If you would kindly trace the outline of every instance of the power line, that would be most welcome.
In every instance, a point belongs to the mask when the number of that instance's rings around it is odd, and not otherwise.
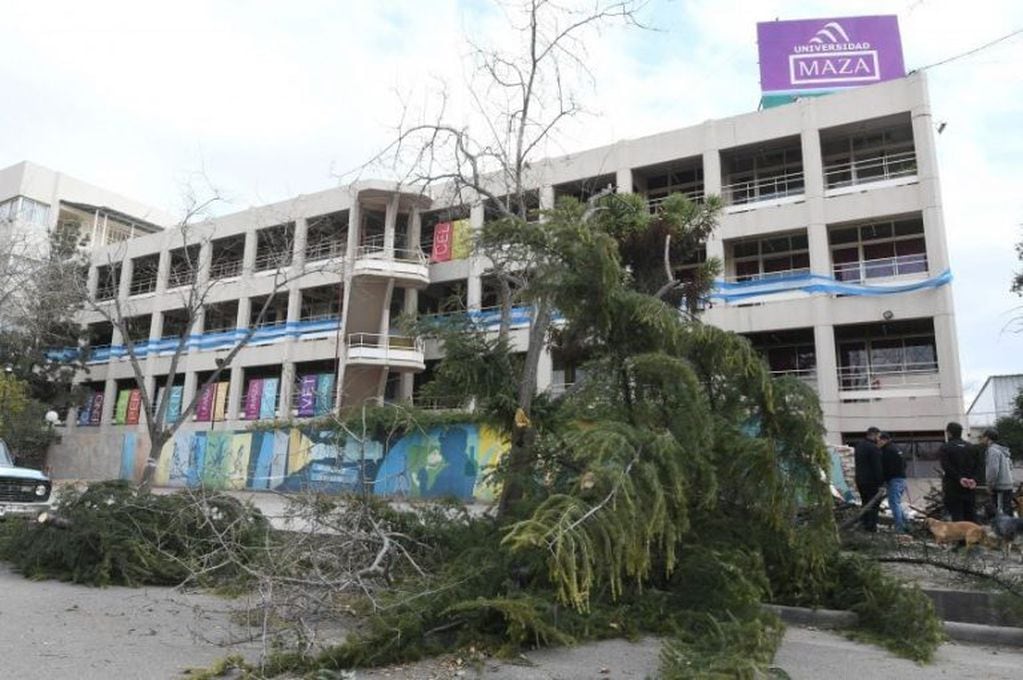
[[[943,65],[956,60],[970,56],[1023,33],[1023,28],[1020,28],[989,42],[959,54],[954,55],[934,63],[913,70],[915,71],[921,71]]]

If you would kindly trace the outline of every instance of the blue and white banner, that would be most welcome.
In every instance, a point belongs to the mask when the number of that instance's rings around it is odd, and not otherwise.
[[[809,294],[820,293],[847,296],[883,296],[941,287],[951,282],[952,275],[949,269],[937,276],[904,284],[864,284],[839,281],[831,277],[812,274],[799,274],[735,283],[716,281],[710,299],[730,303],[751,298],[791,292],[801,292]]]

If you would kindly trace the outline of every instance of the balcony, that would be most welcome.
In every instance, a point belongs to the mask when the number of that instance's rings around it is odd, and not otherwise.
[[[809,267],[799,267],[767,272],[761,272],[726,276],[725,281],[729,283],[739,283],[765,281],[770,281],[778,279],[783,279],[791,277],[808,275],[811,271]]]
[[[388,367],[392,370],[420,371],[425,370],[423,339],[416,337],[363,333],[353,333],[346,338],[347,364],[352,365]]]
[[[291,266],[292,254],[290,250],[286,251],[271,251],[258,254],[254,262],[254,272],[274,272]]]
[[[805,193],[804,173],[800,170],[793,172],[756,178],[728,184],[722,186],[722,197],[726,205],[733,207],[742,206],[763,202],[794,202]]]
[[[915,180],[917,173],[916,151],[907,151],[898,153],[887,154],[824,166],[825,188],[831,193],[845,193],[840,190],[868,183],[892,181],[903,183]]]
[[[346,242],[339,239],[325,239],[307,244],[305,255],[306,262],[310,262],[344,258],[346,251]]]
[[[672,194],[659,196],[647,199],[648,210],[652,214],[656,213],[670,195],[678,193],[683,195],[692,202],[701,204],[704,200],[704,190],[701,185],[700,188],[687,191],[678,191]]]
[[[400,280],[404,284],[424,289],[429,283],[429,272],[428,259],[419,248],[400,248],[386,249],[381,239],[375,239],[358,247],[353,267],[353,275],[380,278],[391,278]]]
[[[876,364],[868,366],[843,366],[838,369],[840,395],[842,399],[851,399],[908,396],[929,396],[938,395],[940,386],[939,369],[937,361],[906,364]]]
[[[793,377],[805,384],[815,391],[818,391],[818,381],[816,368],[811,368],[807,369],[770,370],[771,377]]]
[[[242,274],[243,266],[241,259],[216,262],[210,266],[209,275],[210,280],[217,280],[238,277]]]
[[[891,278],[912,275],[926,274],[928,265],[926,254],[913,254],[838,264],[834,265],[834,276],[836,280],[846,282],[864,282],[871,279]]]

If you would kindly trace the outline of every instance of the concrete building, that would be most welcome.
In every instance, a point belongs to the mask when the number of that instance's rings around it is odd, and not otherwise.
[[[967,422],[971,435],[979,435],[985,428],[994,426],[998,419],[1012,415],[1015,409],[1016,398],[1023,390],[1023,374],[1013,374],[1011,375],[997,375],[989,376],[967,410]]]
[[[829,442],[854,440],[871,424],[893,432],[908,448],[936,446],[946,421],[963,417],[960,371],[932,120],[924,74],[719,120],[547,160],[533,166],[540,207],[568,194],[582,196],[609,185],[646,195],[652,207],[671,192],[684,192],[697,200],[719,194],[726,205],[719,228],[699,257],[720,257],[726,270],[703,320],[749,337],[776,373],[793,374],[813,385],[820,395]],[[240,352],[198,419],[183,428],[244,428],[251,420],[301,417],[372,398],[412,399],[441,353],[431,343],[394,334],[393,321],[399,313],[440,314],[453,296],[496,327],[496,298],[482,258],[429,262],[436,225],[462,218],[475,228],[484,222],[484,207],[453,208],[387,182],[362,182],[223,217],[183,233],[172,229],[95,249],[89,285],[100,300],[117,298],[139,318],[134,343],[144,351],[147,382],[155,387],[168,372],[168,348],[182,332],[182,292],[192,280],[217,281],[193,330],[172,399],[185,404],[238,336],[266,309],[249,345]],[[84,314],[95,343],[87,383],[96,397],[85,412],[70,415],[62,448],[67,452],[88,438],[141,429],[125,395],[133,387],[132,370],[123,356],[123,340],[96,314]],[[556,391],[575,379],[577,368],[550,351],[541,360],[539,389]],[[529,316],[520,313],[514,328],[514,341],[524,350]],[[268,304],[283,271],[289,280]]]

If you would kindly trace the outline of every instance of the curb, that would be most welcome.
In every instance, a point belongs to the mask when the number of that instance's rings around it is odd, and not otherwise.
[[[979,624],[949,621],[942,621],[943,631],[950,639],[962,642],[1019,647],[1023,647],[1023,628]],[[841,610],[815,609],[769,604],[762,604],[764,609],[777,615],[787,624],[811,626],[823,629],[847,628],[857,625],[859,618],[855,612]]]

